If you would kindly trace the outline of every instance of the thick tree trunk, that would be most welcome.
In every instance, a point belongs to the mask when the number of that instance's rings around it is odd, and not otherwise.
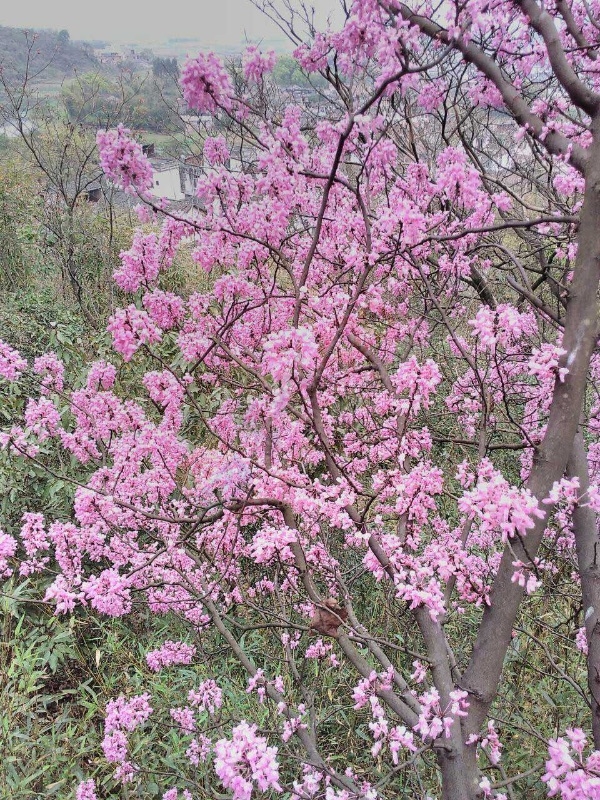
[[[573,522],[581,587],[588,652],[587,660],[592,719],[592,728],[595,748],[600,750],[600,541],[596,513],[586,502],[586,495],[589,488],[589,475],[586,448],[582,433],[577,432],[567,468],[568,475],[579,479],[579,494],[580,502],[574,507]]]
[[[597,294],[600,275],[600,118],[597,114],[592,125],[593,138],[585,171],[586,186],[578,238],[578,252],[574,277],[567,304],[562,346],[566,352],[559,366],[569,370],[564,382],[556,381],[545,437],[535,455],[532,470],[527,485],[546,513],[522,541],[515,539],[505,551],[492,588],[490,605],[485,609],[470,663],[461,680],[461,686],[470,694],[470,706],[465,728],[467,735],[479,733],[497,691],[503,665],[524,590],[512,580],[514,570],[513,563],[517,558],[527,564],[535,557],[542,539],[550,509],[541,502],[547,498],[554,483],[563,477],[572,448],[582,409],[590,360],[598,335],[598,307]]]
[[[442,800],[476,800],[476,796],[473,792],[465,766],[464,757],[451,751],[438,754],[438,762],[442,778]]]

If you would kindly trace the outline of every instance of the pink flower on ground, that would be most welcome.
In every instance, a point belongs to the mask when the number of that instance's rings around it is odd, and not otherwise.
[[[0,341],[0,377],[3,377],[9,381],[14,381],[18,379],[23,371],[27,368],[27,363],[16,350],[1,340]]]
[[[8,558],[12,558],[16,552],[17,544],[16,539],[0,530],[0,577],[9,577],[13,571],[8,564]]]
[[[34,372],[42,376],[42,393],[46,394],[51,390],[58,392],[62,392],[64,388],[64,374],[65,368],[64,364],[55,353],[49,352],[35,359],[34,364]]]
[[[197,707],[201,710],[206,711],[210,714],[214,714],[218,708],[222,707],[222,692],[219,686],[212,680],[206,680],[199,685],[197,690],[190,690],[188,697],[188,702],[192,705]]]
[[[91,780],[84,781],[79,784],[76,791],[76,800],[97,800],[97,796],[95,790],[95,782],[92,778]]]
[[[153,711],[149,703],[150,696],[147,692],[143,694],[134,696],[128,699],[123,696],[120,696],[114,700],[109,701],[106,708],[105,729],[108,734],[117,730],[125,729],[130,732],[145,722]]]

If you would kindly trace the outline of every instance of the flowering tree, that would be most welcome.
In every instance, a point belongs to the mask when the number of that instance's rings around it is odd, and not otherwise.
[[[148,195],[152,173],[140,149],[123,128],[98,134],[102,166],[112,181],[141,196],[144,221],[113,277],[132,300],[109,321],[116,360],[91,364],[85,384],[67,390],[63,365],[50,353],[32,364],[39,388],[26,403],[24,421],[3,434],[6,448],[52,469],[55,450],[72,455],[73,518],[49,521],[33,508],[18,535],[2,534],[0,569],[30,574],[55,563],[57,573],[45,596],[64,614],[81,605],[112,616],[129,614],[136,603],[187,622],[190,641],[168,641],[147,656],[149,672],[195,663],[216,640],[241,669],[225,676],[218,667],[168,714],[188,747],[183,767],[161,766],[172,778],[164,798],[192,797],[207,773],[238,800],[263,792],[332,798],[440,795],[448,800],[501,797],[532,775],[552,797],[600,798],[600,585],[597,558],[600,494],[598,310],[600,195],[599,3],[594,2],[401,3],[394,0],[354,0],[339,30],[316,31],[304,9],[263,4],[294,41],[297,64],[330,84],[313,110],[287,103],[270,81],[274,55],[250,47],[235,83],[217,56],[203,54],[187,63],[180,80],[189,107],[221,116],[230,136],[205,139],[206,173],[196,189],[204,210],[188,217],[159,216]],[[545,672],[574,694],[539,731],[534,708],[523,733],[546,741],[541,762],[520,774],[500,756],[511,728],[502,707],[526,705],[506,661],[526,641],[532,641]],[[131,743],[154,711],[150,677],[148,694],[116,698],[107,709],[104,754],[124,782],[145,780]],[[210,275],[210,290],[182,298],[160,287],[176,252],[191,242],[198,267]],[[236,174],[227,167],[232,138],[254,146],[255,162]],[[2,376],[25,381],[26,362],[8,345],[1,346]],[[224,698],[223,683],[234,680],[254,704],[251,712]],[[78,788],[79,800],[97,797],[91,779]],[[576,665],[586,657],[589,682],[580,686]],[[549,608],[557,625],[541,625]],[[366,757],[356,731],[369,741]]]

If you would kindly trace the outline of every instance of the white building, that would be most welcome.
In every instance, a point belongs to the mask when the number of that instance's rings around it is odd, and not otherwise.
[[[179,162],[171,158],[153,157],[149,159],[153,170],[153,183],[150,192],[153,196],[170,200],[175,201],[184,199],[184,194],[181,187],[180,168]]]
[[[189,156],[183,158],[183,162],[180,168],[181,187],[186,197],[194,197],[196,194],[196,188],[198,181],[206,172],[202,155],[197,156]]]

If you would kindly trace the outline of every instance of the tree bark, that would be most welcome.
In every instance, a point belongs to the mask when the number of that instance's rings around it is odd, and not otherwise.
[[[592,729],[595,747],[600,750],[600,542],[597,517],[595,512],[587,503],[587,494],[589,487],[589,474],[586,447],[581,430],[576,435],[567,467],[567,476],[579,478],[579,501],[573,510],[573,525],[581,586],[583,610],[588,648],[587,663],[592,719]]]
[[[598,306],[597,295],[600,276],[600,162],[600,117],[597,113],[592,123],[593,138],[585,171],[585,191],[578,237],[578,252],[573,279],[566,308],[562,346],[565,351],[558,366],[569,369],[564,381],[556,380],[545,436],[535,455],[527,487],[537,499],[545,513],[522,541],[514,539],[505,550],[491,592],[490,605],[485,609],[471,659],[460,683],[470,696],[470,708],[465,727],[467,735],[478,734],[496,694],[505,656],[509,645],[524,589],[512,581],[514,570],[513,563],[517,558],[527,564],[535,557],[542,539],[551,508],[541,504],[548,497],[554,483],[563,477],[578,426],[583,404],[590,361],[598,336]]]

